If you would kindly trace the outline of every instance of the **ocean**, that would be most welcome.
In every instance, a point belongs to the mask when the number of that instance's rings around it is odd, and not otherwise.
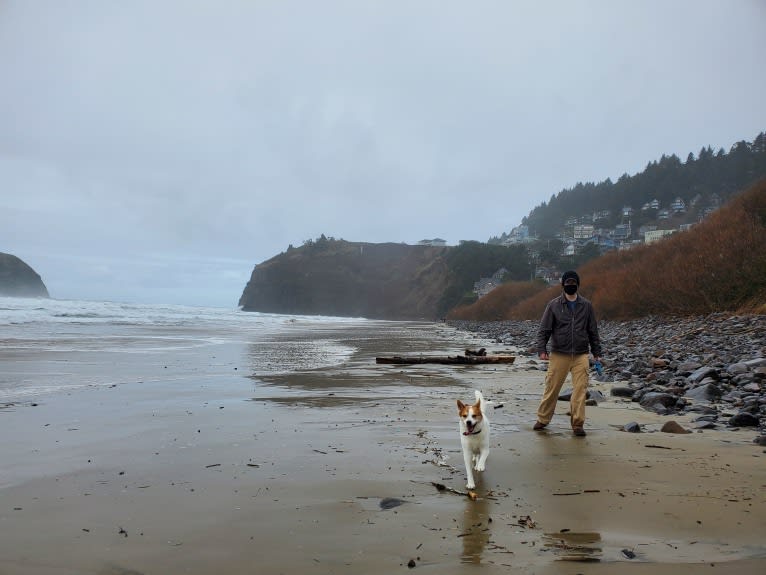
[[[354,318],[299,316],[246,312],[236,309],[29,298],[0,298],[0,404],[31,402],[44,395],[70,392],[84,387],[173,382],[247,380],[246,384],[275,383],[283,384],[298,375],[311,374],[329,368],[340,369],[373,365],[375,355],[432,351],[455,352],[455,331],[442,325],[425,322],[395,322]]]

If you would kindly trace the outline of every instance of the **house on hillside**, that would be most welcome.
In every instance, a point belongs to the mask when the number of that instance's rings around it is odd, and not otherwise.
[[[657,229],[657,225],[642,225],[639,229],[638,233],[639,237],[643,238],[645,237],[645,233],[649,231],[653,231]]]
[[[686,211],[686,204],[682,198],[678,197],[671,203],[670,209],[676,214],[685,213]]]
[[[646,244],[650,244],[659,241],[665,237],[673,234],[677,232],[677,230],[655,230],[653,231],[647,231],[644,235],[644,240]]]
[[[616,248],[616,242],[611,238],[605,235],[596,234],[585,242],[584,245],[592,244],[598,246],[601,253],[611,250]]]
[[[627,240],[632,236],[631,226],[630,222],[623,224],[619,224],[613,229],[612,236],[615,241],[622,242]]]
[[[419,241],[417,245],[426,246],[446,246],[446,240],[439,238],[433,239],[424,239]]]
[[[645,203],[642,207],[642,211],[654,210],[658,210],[660,206],[660,204],[658,200],[657,199],[653,199],[652,201]]]
[[[573,229],[573,236],[575,240],[579,239],[583,240],[592,237],[594,233],[594,226],[591,224],[581,224],[579,225],[575,225]]]
[[[609,218],[611,214],[610,210],[598,210],[600,211],[595,211],[592,216],[593,222]]]

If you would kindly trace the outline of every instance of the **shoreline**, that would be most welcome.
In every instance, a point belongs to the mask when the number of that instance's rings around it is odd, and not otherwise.
[[[721,573],[761,574],[766,567],[764,496],[763,448],[753,444],[750,432],[721,429],[678,435],[656,431],[669,417],[646,411],[626,399],[609,398],[610,383],[592,383],[610,399],[586,410],[588,437],[572,438],[562,401],[547,432],[531,432],[544,373],[521,353],[511,366],[375,366],[379,340],[345,365],[259,381],[242,375],[221,377],[188,376],[182,381],[89,388],[0,412],[0,431],[14,439],[1,447],[0,574],[89,574],[100,575],[246,573],[388,573],[409,570],[451,575],[473,572],[479,563],[487,573],[604,574],[620,569],[632,574]],[[462,492],[465,483],[455,409],[455,399],[470,400],[476,387],[494,402],[489,465],[477,484],[478,501],[434,488],[434,482]],[[435,324],[435,331],[447,330],[458,351],[478,341],[491,352],[508,347]],[[628,420],[639,421],[646,432],[633,435],[617,429]],[[404,501],[399,507],[380,508],[386,497]],[[403,352],[409,344],[396,339],[387,350]],[[590,563],[562,560],[577,550]],[[693,415],[671,417],[686,427]]]

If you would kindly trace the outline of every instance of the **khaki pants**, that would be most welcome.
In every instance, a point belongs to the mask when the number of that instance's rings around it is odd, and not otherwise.
[[[573,355],[557,353],[551,353],[545,381],[545,390],[537,414],[538,421],[547,425],[553,417],[560,391],[568,373],[572,373],[572,384],[573,390],[570,401],[571,424],[572,428],[583,427],[585,420],[585,403],[587,394],[589,362],[588,354]]]

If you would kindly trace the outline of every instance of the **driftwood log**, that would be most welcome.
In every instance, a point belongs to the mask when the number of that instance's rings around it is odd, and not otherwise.
[[[450,364],[465,365],[488,364],[510,364],[514,362],[516,356],[508,355],[464,356],[424,356],[400,356],[376,357],[376,364],[397,364],[401,365],[422,364]]]

